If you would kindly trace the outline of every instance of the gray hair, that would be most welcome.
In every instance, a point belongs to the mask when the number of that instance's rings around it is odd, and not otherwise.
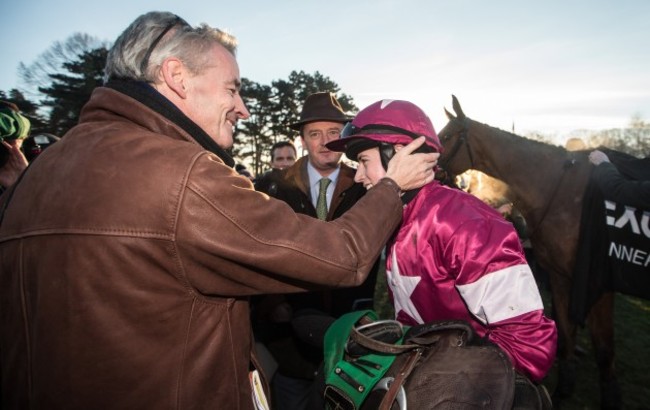
[[[104,78],[105,82],[118,78],[154,82],[158,71],[164,60],[171,56],[178,58],[194,75],[203,71],[209,63],[208,51],[216,45],[221,45],[235,56],[237,41],[235,37],[228,33],[204,24],[194,28],[182,19],[170,12],[150,12],[140,16],[124,30],[115,42],[108,55]]]

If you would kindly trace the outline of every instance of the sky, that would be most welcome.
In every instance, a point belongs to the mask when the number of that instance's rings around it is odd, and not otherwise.
[[[75,32],[86,33],[111,42],[140,14],[153,10],[173,11],[193,25],[204,23],[227,30],[239,39],[238,59],[242,76],[263,84],[279,79],[287,79],[291,71],[319,72],[339,84],[342,92],[351,95],[360,109],[383,98],[410,100],[419,105],[431,118],[438,131],[447,123],[443,108],[451,109],[451,96],[456,94],[467,117],[520,134],[535,132],[561,136],[578,129],[595,130],[626,127],[635,115],[646,121],[650,120],[650,0],[549,0],[545,1],[457,0],[310,0],[224,1],[113,0],[109,2],[70,0],[4,0],[0,15],[0,35],[3,40],[0,69],[0,91],[19,87],[18,64],[31,64],[56,41],[63,42]]]

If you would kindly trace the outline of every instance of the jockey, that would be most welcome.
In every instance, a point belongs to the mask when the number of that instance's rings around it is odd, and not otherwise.
[[[508,355],[517,371],[538,383],[545,377],[555,359],[557,334],[555,323],[544,315],[542,301],[530,268],[526,261],[515,228],[494,210],[473,196],[445,186],[434,180],[420,189],[403,193],[403,222],[387,245],[386,271],[387,281],[397,320],[407,325],[414,325],[436,320],[464,320],[470,323],[479,335],[499,346]],[[358,162],[355,180],[370,189],[385,176],[388,162],[394,153],[419,136],[425,136],[424,150],[440,152],[442,148],[431,121],[421,109],[410,102],[397,100],[381,100],[365,108],[342,131],[341,138],[326,144],[330,150],[344,152],[349,158]]]

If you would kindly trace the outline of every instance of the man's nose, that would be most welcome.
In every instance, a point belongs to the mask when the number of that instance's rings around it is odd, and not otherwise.
[[[242,98],[241,99],[241,95],[237,96],[236,106],[235,108],[239,119],[246,119],[250,117],[250,114],[245,105]]]
[[[327,134],[320,138],[320,145],[325,148],[327,148],[326,145],[328,143],[334,140],[338,139],[338,137],[329,136]]]

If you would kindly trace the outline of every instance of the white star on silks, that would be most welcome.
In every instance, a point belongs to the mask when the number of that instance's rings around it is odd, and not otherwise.
[[[391,269],[386,271],[387,279],[387,283],[393,294],[395,313],[396,316],[402,310],[419,323],[424,323],[419,313],[411,300],[411,296],[414,290],[422,278],[419,276],[401,276],[397,263],[397,257],[395,249],[393,250],[391,265]]]

